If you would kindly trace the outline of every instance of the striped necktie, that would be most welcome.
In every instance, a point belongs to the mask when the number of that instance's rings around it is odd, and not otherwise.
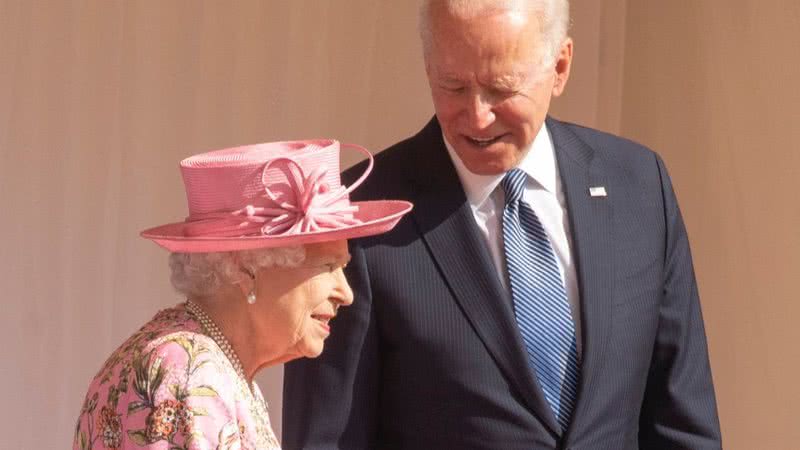
[[[522,200],[527,174],[519,169],[512,169],[504,177],[501,183],[506,199],[503,214],[503,233],[504,249],[514,308],[515,318],[524,341],[530,365],[535,373],[546,398],[563,431],[568,426],[577,396],[578,365],[575,329],[564,285],[552,246],[538,218],[529,205]]]

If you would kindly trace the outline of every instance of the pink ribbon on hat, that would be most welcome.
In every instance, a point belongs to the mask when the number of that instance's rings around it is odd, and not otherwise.
[[[281,157],[267,161],[262,171],[261,181],[264,187],[267,206],[248,205],[233,212],[219,212],[196,215],[190,218],[184,232],[188,236],[237,237],[255,235],[287,235],[314,232],[356,225],[362,222],[352,215],[358,211],[358,206],[350,204],[348,196],[350,192],[360,185],[371,171],[373,166],[373,157],[366,149],[352,144],[341,144],[358,149],[367,155],[369,159],[368,167],[358,180],[348,187],[340,186],[332,190],[324,180],[328,169],[321,166],[306,176],[301,165],[291,158]],[[268,169],[282,163],[281,169],[286,173],[290,191],[283,200],[271,190],[265,179]]]

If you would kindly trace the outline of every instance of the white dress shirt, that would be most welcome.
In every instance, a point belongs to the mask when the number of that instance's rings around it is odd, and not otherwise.
[[[553,247],[570,306],[576,332],[578,355],[582,355],[580,304],[574,261],[571,253],[572,241],[564,194],[555,157],[554,148],[549,132],[543,124],[530,149],[517,167],[528,174],[523,199],[533,210],[538,217]],[[445,138],[445,144],[456,169],[476,222],[489,247],[498,276],[506,290],[510,292],[502,240],[502,220],[505,196],[503,189],[499,186],[504,174],[486,176],[475,174],[467,169]]]

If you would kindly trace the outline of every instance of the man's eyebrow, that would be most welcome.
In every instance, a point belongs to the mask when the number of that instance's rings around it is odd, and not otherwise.
[[[486,83],[491,86],[507,87],[511,88],[520,86],[522,84],[528,79],[529,75],[524,72],[517,72],[513,73],[502,75],[486,80]]]
[[[462,78],[457,76],[458,75],[450,74],[441,74],[437,77],[440,82],[453,83],[463,83],[464,81]]]

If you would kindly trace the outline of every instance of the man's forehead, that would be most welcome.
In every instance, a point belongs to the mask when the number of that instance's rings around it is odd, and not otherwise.
[[[523,82],[532,77],[535,71],[534,66],[513,68],[504,70],[482,70],[477,72],[451,65],[441,64],[431,64],[434,69],[433,75],[438,79],[442,81],[468,81],[476,79],[483,83],[504,84],[519,83]]]

